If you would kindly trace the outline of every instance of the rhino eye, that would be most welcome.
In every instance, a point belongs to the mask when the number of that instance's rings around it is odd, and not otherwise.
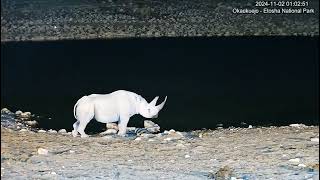
[[[150,109],[148,109],[149,114],[150,113]]]

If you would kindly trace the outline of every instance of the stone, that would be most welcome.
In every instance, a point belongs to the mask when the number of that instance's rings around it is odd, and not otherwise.
[[[137,137],[137,138],[133,140],[138,141],[142,140],[142,138],[141,137]]]
[[[32,127],[36,127],[38,124],[38,122],[34,120],[32,121],[25,121],[26,124]]]
[[[54,134],[58,132],[55,130],[50,129],[49,131],[48,129],[48,133],[51,133]]]
[[[289,159],[289,161],[290,163],[298,165],[300,161],[300,158],[295,158],[293,159]]]
[[[147,128],[151,128],[155,126],[156,124],[153,122],[149,120],[145,120],[144,123],[144,127]]]
[[[152,138],[156,136],[157,135],[151,134],[141,134],[141,137],[148,138]]]
[[[61,129],[57,132],[60,133],[67,133],[67,132],[65,129]]]
[[[118,131],[119,130],[118,127],[117,123],[107,123],[106,126],[107,129],[114,129]]]
[[[24,112],[18,115],[18,116],[22,118],[26,118],[26,119],[31,117],[31,113],[29,112]]]
[[[48,155],[49,150],[48,152],[48,150],[43,148],[39,148],[38,150],[38,154],[41,155]]]
[[[313,142],[319,142],[319,138],[318,137],[316,138],[311,138],[310,140]]]
[[[152,128],[147,128],[148,131],[152,133],[156,133],[160,132],[160,127],[150,127]]]
[[[185,158],[190,158],[190,155],[187,154],[186,156],[185,154]]]
[[[304,164],[298,164],[298,167],[303,167],[303,168],[307,166]]]
[[[45,133],[47,131],[43,130],[38,130],[38,133]]]
[[[305,127],[307,125],[301,124],[291,124],[288,126],[298,128]]]
[[[174,129],[170,129],[172,130],[169,130],[169,134],[174,134],[176,131]]]
[[[25,129],[21,129],[20,132],[27,132],[29,130]]]
[[[5,113],[8,114],[12,112],[10,110],[6,108],[2,108],[1,111],[1,113]]]
[[[253,128],[253,126],[251,125],[249,125],[248,128]]]
[[[23,113],[23,112],[19,110],[15,112],[15,115],[19,115]]]
[[[116,134],[118,131],[115,129],[107,129],[107,130],[99,134],[102,135],[107,135]]]

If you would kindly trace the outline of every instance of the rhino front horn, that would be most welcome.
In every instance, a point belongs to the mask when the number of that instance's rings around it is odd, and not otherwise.
[[[163,107],[166,102],[167,98],[167,96],[166,96],[164,101],[160,104],[157,106],[156,107],[158,108],[159,112]]]

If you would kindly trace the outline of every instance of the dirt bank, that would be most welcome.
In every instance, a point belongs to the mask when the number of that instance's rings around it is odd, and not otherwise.
[[[1,127],[1,179],[64,179],[68,178],[85,179],[204,179],[225,176],[229,178],[256,179],[319,179],[319,130],[319,126],[299,126],[294,127],[245,128],[225,129],[209,131],[193,131],[188,137],[186,133],[172,132],[166,134],[150,135],[146,137],[131,138],[111,136],[92,136],[88,138],[75,138],[68,134],[52,133],[38,133],[27,130],[23,132]],[[39,148],[47,149],[48,153],[42,151],[38,152]]]

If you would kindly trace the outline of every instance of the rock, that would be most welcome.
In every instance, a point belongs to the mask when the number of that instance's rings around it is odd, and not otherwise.
[[[293,159],[289,159],[289,161],[290,163],[298,165],[300,161],[300,158],[295,158]]]
[[[166,130],[162,133],[165,135],[168,135],[169,133],[170,132]]]
[[[157,135],[151,134],[141,134],[141,137],[148,138],[153,138]]]
[[[288,126],[297,128],[306,127],[306,125],[302,124],[291,124]]]
[[[219,180],[230,179],[231,177],[232,171],[230,167],[228,166],[224,166],[224,167],[219,169],[213,176],[214,179]]]
[[[107,129],[107,130],[99,134],[102,135],[107,135],[116,134],[118,131],[115,129]]]
[[[152,133],[156,133],[160,132],[160,127],[150,127],[152,128],[147,128],[148,131]]]
[[[38,133],[46,133],[46,131],[44,130],[38,130]]]
[[[251,125],[249,125],[248,128],[253,128],[253,126]]]
[[[141,137],[137,137],[137,138],[133,140],[138,141],[142,140],[142,138]]]
[[[34,120],[32,121],[25,121],[26,124],[32,127],[36,127],[38,124],[38,122]]]
[[[167,138],[165,138],[164,141],[171,141],[173,139],[169,137]]]
[[[185,154],[185,158],[190,158],[190,155],[187,154],[186,156]]]
[[[169,130],[169,134],[174,134],[176,131],[174,129],[170,129],[172,130]]]
[[[54,134],[58,132],[55,130],[50,129],[49,131],[48,129],[48,133],[51,133]]]
[[[151,128],[155,126],[156,124],[153,122],[149,120],[145,120],[144,123],[144,127],[147,128]]]
[[[304,164],[298,164],[298,167],[303,167],[303,168],[307,166]]]
[[[106,126],[107,129],[114,129],[118,131],[119,129],[117,123],[107,123]]]
[[[67,133],[67,132],[65,129],[61,129],[57,132],[60,133]]]
[[[319,142],[319,138],[311,138],[310,140],[313,142]]]
[[[25,129],[21,129],[20,132],[27,132],[29,130]]]
[[[41,155],[48,155],[48,150],[43,148],[39,148],[38,150],[38,154]]]
[[[23,112],[19,110],[15,112],[15,115],[21,115]]]
[[[18,115],[19,117],[27,119],[31,117],[31,113],[29,112],[26,112],[22,113]]]
[[[1,111],[1,113],[5,113],[8,114],[12,112],[10,110],[6,108],[2,108]]]
[[[144,123],[144,127],[151,133],[155,133],[160,132],[160,126],[157,124],[156,124],[153,122],[149,120],[145,120]]]

